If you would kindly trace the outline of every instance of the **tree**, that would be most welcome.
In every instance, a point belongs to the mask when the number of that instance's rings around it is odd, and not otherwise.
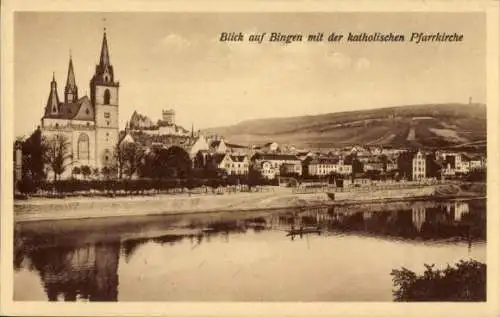
[[[141,177],[151,178],[155,178],[154,165],[153,167],[155,160],[156,162],[156,151],[151,151],[146,154],[144,154],[143,159],[140,164],[138,168],[138,172]]]
[[[155,151],[152,162],[152,168],[150,171],[150,173],[154,174],[149,177],[156,178],[178,178],[176,177],[184,178],[188,177],[191,173],[191,166],[192,166],[190,158],[187,152],[181,148],[176,146],[174,146],[167,149],[159,149]]]
[[[101,169],[101,173],[107,180],[111,179],[117,175],[117,169],[115,166],[109,165],[111,166],[105,166]]]
[[[249,187],[253,187],[259,185],[261,185],[264,181],[264,179],[260,171],[253,167],[254,166],[250,167],[248,175],[248,185]]]
[[[81,170],[80,167],[76,166],[75,166],[72,171],[72,175],[74,178],[76,174],[77,175],[81,174]]]
[[[92,168],[92,174],[94,178],[98,178],[100,176],[100,172],[98,168],[94,168],[93,170]]]
[[[193,165],[195,168],[206,169],[208,164],[207,165],[207,160],[204,154],[200,151],[199,150],[194,158],[194,163]]]
[[[448,265],[446,268],[440,270],[433,267],[435,265],[425,265],[426,269],[424,273],[419,276],[414,272],[405,268],[399,270],[395,269],[391,273],[395,289],[393,291],[395,301],[455,301],[486,301],[486,274],[487,269],[486,264],[472,260],[466,261],[462,260],[453,266]]]
[[[44,161],[48,164],[50,168],[54,173],[54,181],[57,181],[58,177],[65,172],[67,166],[71,164],[72,156],[70,150],[71,143],[68,141],[68,137],[63,134],[56,134],[51,137],[47,138],[43,138],[44,148]]]
[[[90,176],[92,172],[90,167],[86,165],[82,165],[84,166],[81,166],[81,173],[86,180],[89,176]]]
[[[118,176],[121,180],[124,174],[130,178],[136,173],[140,165],[142,159],[144,155],[144,151],[135,143],[126,143],[122,145],[117,145],[115,153],[116,165],[118,172]]]
[[[29,138],[22,142],[22,155],[23,159],[22,168],[22,175],[30,177],[33,181],[40,181],[46,179],[46,174],[44,168],[44,158],[46,150],[46,145],[43,141],[41,131],[39,126],[32,134]]]

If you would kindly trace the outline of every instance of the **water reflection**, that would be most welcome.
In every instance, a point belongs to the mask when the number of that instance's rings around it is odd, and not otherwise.
[[[118,242],[102,244],[98,243],[74,247],[61,247],[55,248],[33,249],[24,254],[29,270],[36,270],[40,278],[49,301],[63,300],[68,301],[82,300],[93,301],[116,301],[118,293],[118,276],[117,272],[118,266],[120,245]]]
[[[91,219],[69,223],[62,221],[55,224],[39,223],[18,224],[15,231],[14,266],[16,271],[29,271],[37,274],[49,301],[63,300],[68,301],[117,301],[118,297],[120,257],[128,264],[139,249],[149,243],[168,248],[188,241],[192,249],[204,244],[209,244],[215,239],[229,244],[232,236],[244,235],[250,232],[259,235],[264,232],[282,232],[281,238],[296,241],[313,235],[326,237],[342,235],[369,236],[384,240],[408,240],[414,242],[455,243],[465,240],[471,246],[486,239],[486,217],[484,200],[466,201],[401,203],[307,209],[277,211],[153,217],[144,217],[136,222],[117,220],[102,221],[94,227]],[[277,241],[266,241],[271,244]]]

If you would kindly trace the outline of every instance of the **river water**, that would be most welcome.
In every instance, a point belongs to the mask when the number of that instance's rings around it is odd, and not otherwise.
[[[443,267],[463,259],[473,259],[486,262],[486,213],[484,200],[465,201],[417,202],[359,205],[355,206],[273,211],[220,213],[54,221],[19,223],[15,225],[14,266],[14,300],[46,301],[279,301],[393,301],[391,270],[403,267],[422,273],[425,263]],[[306,231],[301,234],[289,234],[301,228]]]

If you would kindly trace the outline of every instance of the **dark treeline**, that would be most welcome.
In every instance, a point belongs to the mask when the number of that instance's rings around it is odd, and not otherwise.
[[[231,186],[244,186],[248,189],[261,185],[276,185],[274,181],[257,180],[259,182],[254,182],[246,177],[229,177],[221,179],[216,178],[208,179],[197,179],[193,178],[179,179],[129,179],[89,180],[70,179],[66,180],[59,180],[54,182],[44,181],[37,182],[31,181],[24,181],[19,184],[19,189],[22,194],[47,193],[55,192],[68,194],[85,192],[90,193],[94,192],[101,193],[105,193],[122,192],[126,194],[142,194],[146,193],[166,191],[174,189],[191,189],[206,187],[205,192],[211,192],[212,189]]]

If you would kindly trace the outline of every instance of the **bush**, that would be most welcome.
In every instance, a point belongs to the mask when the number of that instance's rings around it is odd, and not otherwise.
[[[37,190],[37,185],[30,176],[26,176],[21,179],[23,180],[18,181],[17,186],[17,188],[21,193],[26,194],[35,193]]]
[[[405,268],[391,272],[395,289],[393,293],[395,301],[486,301],[486,264],[481,263],[474,260],[464,261],[462,260],[453,267],[449,265],[443,270],[434,269],[434,265],[425,265],[426,269],[422,276],[418,276],[413,272]]]

